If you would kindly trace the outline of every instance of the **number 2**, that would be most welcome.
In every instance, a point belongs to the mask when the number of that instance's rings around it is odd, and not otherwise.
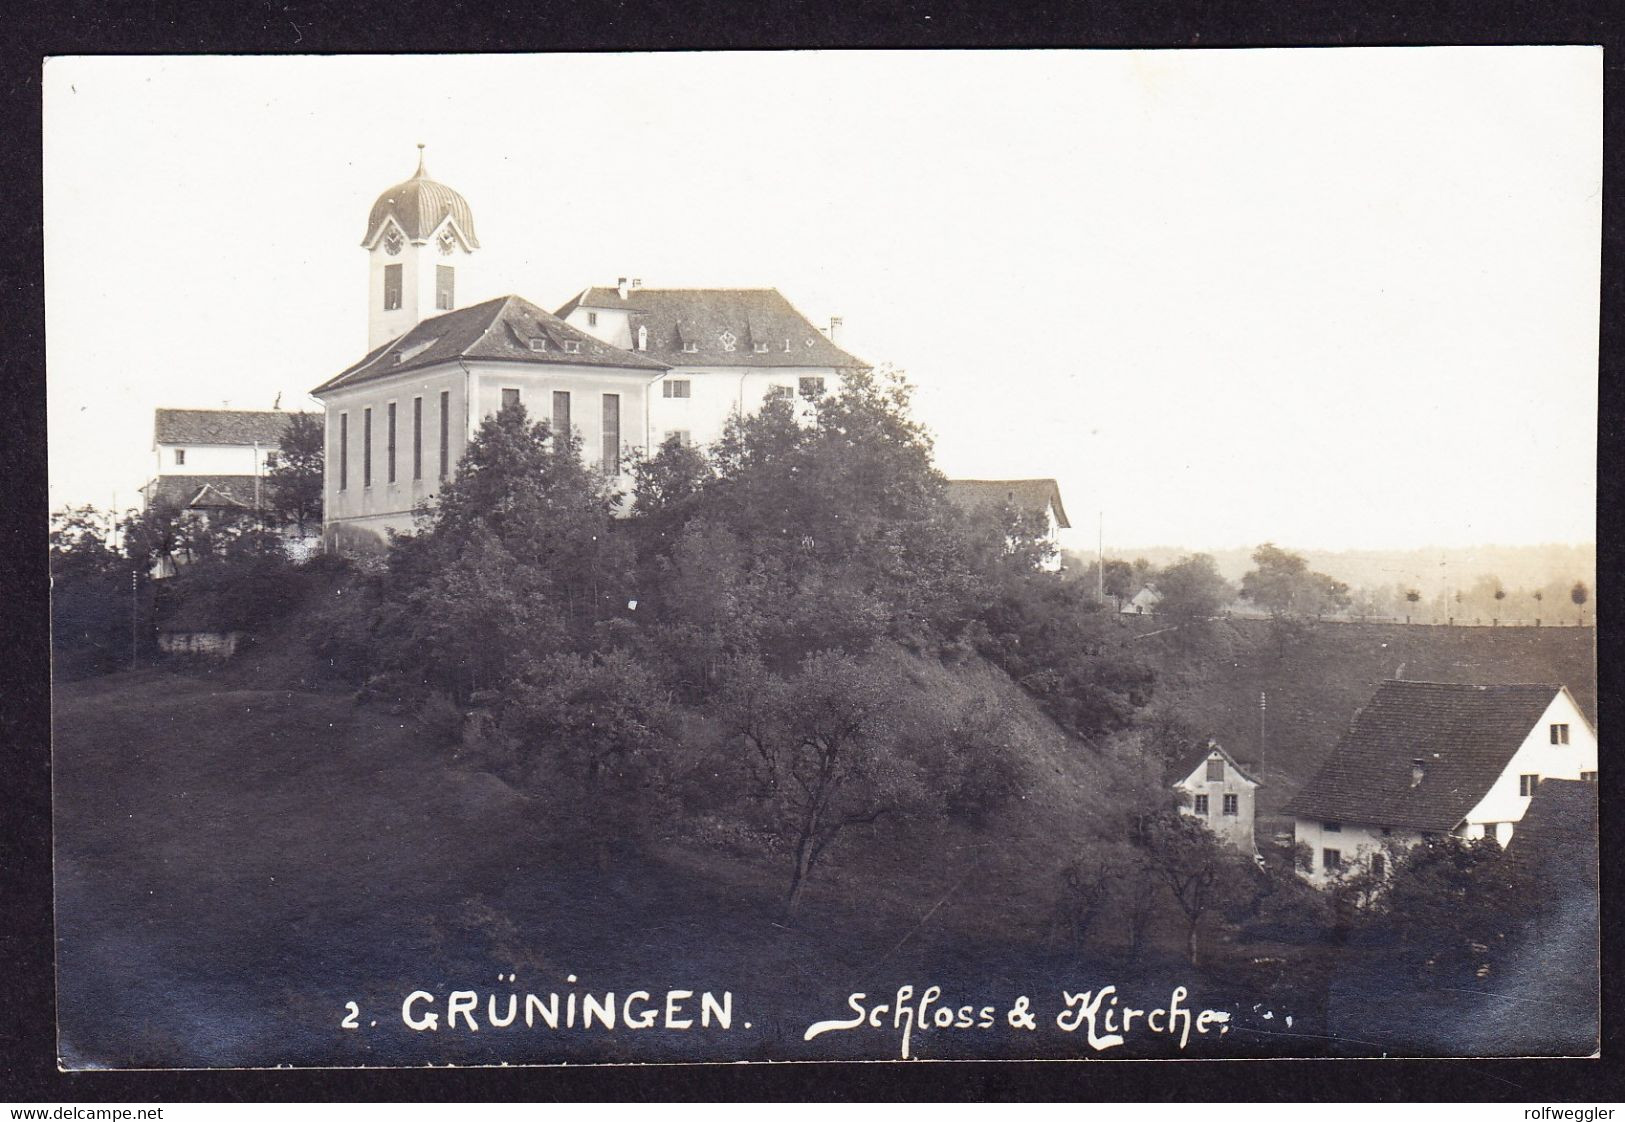
[[[354,1001],[346,1002],[346,1007],[349,1011],[348,1015],[341,1021],[341,1028],[354,1029],[358,1028],[358,1024],[357,1019],[359,1015],[359,1009]]]

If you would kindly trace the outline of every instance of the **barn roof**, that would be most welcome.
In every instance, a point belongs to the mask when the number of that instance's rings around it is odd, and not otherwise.
[[[649,356],[627,351],[595,339],[521,297],[509,295],[445,313],[420,322],[402,336],[376,350],[311,391],[316,395],[383,377],[463,359],[502,360],[545,366],[619,367],[661,372],[667,365]]]
[[[148,505],[167,505],[185,508],[237,508],[253,510],[256,477],[252,475],[165,475],[156,477],[143,488]],[[265,480],[261,478],[262,497]]]
[[[155,412],[154,442],[159,444],[196,445],[251,445],[257,442],[261,446],[274,447],[279,444],[294,413],[278,410],[268,411],[158,408]]]
[[[1595,889],[1599,851],[1597,784],[1590,782],[1548,779],[1539,784],[1522,819],[1518,823],[1508,847],[1508,854],[1526,863],[1542,876],[1544,883],[1587,883]]]
[[[567,318],[576,308],[621,310],[629,313],[629,326],[634,340],[640,326],[648,329],[648,353],[673,365],[714,366],[869,368],[871,364],[842,350],[775,289],[685,289],[627,288],[624,299],[616,287],[590,287],[559,309],[556,315]],[[685,344],[696,346],[696,351],[685,351]],[[766,351],[757,351],[757,344],[765,345]]]
[[[1441,832],[1452,830],[1484,796],[1562,687],[1553,685],[1467,685],[1391,680],[1383,682],[1323,766],[1289,802],[1284,811],[1298,817],[1404,827]],[[1421,760],[1422,780],[1413,783],[1413,761]]]
[[[1051,478],[1008,480],[947,480],[947,497],[966,510],[987,506],[1000,506],[1008,502],[1020,510],[1042,514],[1047,507],[1053,507],[1057,525],[1068,529],[1070,525],[1063,506],[1057,481]]]

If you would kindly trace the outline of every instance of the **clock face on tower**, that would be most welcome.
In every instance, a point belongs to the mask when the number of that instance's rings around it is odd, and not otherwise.
[[[439,250],[442,255],[451,255],[456,247],[456,240],[452,233],[448,230],[442,234],[439,240]]]
[[[386,233],[383,243],[387,254],[393,256],[398,255],[403,247],[403,238],[398,230],[392,229]]]

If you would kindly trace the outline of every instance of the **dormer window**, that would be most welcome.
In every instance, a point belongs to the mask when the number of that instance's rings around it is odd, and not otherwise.
[[[529,346],[531,351],[536,352],[545,352],[547,349],[547,340],[542,337],[536,337],[529,340]]]
[[[768,344],[765,342],[758,342],[753,344],[753,349],[754,353],[762,354],[768,352]]]
[[[566,353],[577,354],[581,353],[581,349],[582,343],[578,340],[566,340],[563,345],[563,348]]]
[[[698,349],[697,341],[688,341],[683,344],[683,351],[686,353],[697,353]]]

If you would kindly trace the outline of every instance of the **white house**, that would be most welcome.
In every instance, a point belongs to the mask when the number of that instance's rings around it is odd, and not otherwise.
[[[646,289],[622,280],[615,288],[588,288],[554,314],[512,294],[461,308],[456,296],[480,247],[470,206],[460,194],[428,177],[421,155],[415,176],[382,192],[371,208],[362,247],[368,252],[368,354],[312,391],[326,411],[325,534],[406,530],[455,468],[482,421],[510,401],[580,437],[583,457],[627,488],[628,453],[652,449],[671,436],[693,445],[715,441],[733,412],[749,413],[775,393],[808,402],[834,389],[844,371],[869,367],[840,349],[774,289]]]
[[[1598,737],[1566,687],[1545,685],[1462,685],[1390,680],[1382,683],[1323,766],[1284,808],[1294,819],[1295,840],[1312,851],[1309,879],[1320,885],[1360,867],[1385,874],[1390,850],[1447,834],[1466,839],[1494,838],[1504,846],[1510,841],[1540,782],[1549,779],[1596,781]]]
[[[1169,772],[1173,786],[1187,796],[1181,811],[1200,819],[1219,837],[1248,856],[1257,856],[1255,836],[1255,793],[1261,784],[1225,749],[1214,740],[1209,740],[1175,760]]]
[[[1046,538],[1054,545],[1059,530],[1070,526],[1056,480],[1049,478],[1034,479],[996,480],[951,479],[947,481],[946,495],[949,500],[965,510],[1009,507],[1024,513],[1035,514],[1043,520]],[[1056,569],[1060,568],[1060,558],[1058,550],[1049,567]]]

